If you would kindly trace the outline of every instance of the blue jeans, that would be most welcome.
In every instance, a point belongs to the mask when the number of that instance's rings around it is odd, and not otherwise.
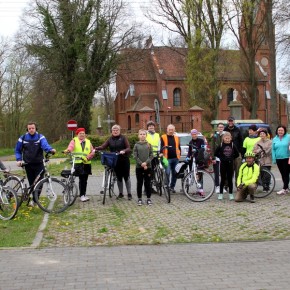
[[[175,168],[179,161],[177,158],[172,158],[174,159],[168,159],[168,167],[166,168],[166,172],[167,176],[170,186],[173,190],[176,184],[176,180],[177,180],[175,172]],[[170,180],[170,176],[171,174],[171,178]]]

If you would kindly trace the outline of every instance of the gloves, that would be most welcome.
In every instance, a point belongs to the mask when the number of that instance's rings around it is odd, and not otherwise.
[[[238,187],[239,191],[240,190],[243,188],[244,184],[245,183],[241,183]]]
[[[185,159],[186,162],[189,162],[190,160],[189,156],[188,158],[187,156]]]
[[[70,153],[70,151],[66,149],[66,150],[63,151],[64,154],[66,154]]]
[[[83,162],[88,162],[88,159],[85,157],[82,158]]]

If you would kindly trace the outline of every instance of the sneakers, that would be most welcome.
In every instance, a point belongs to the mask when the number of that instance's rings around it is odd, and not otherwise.
[[[223,200],[223,194],[220,193],[218,196],[218,200]]]
[[[132,200],[132,194],[128,194],[128,200]]]
[[[152,205],[152,203],[151,199],[147,199],[147,205],[150,206]]]
[[[220,192],[220,186],[216,186],[215,193],[219,194]]]
[[[170,188],[170,190],[172,193],[176,193],[175,189],[174,188]]]
[[[234,195],[231,193],[229,193],[229,200],[234,200]]]
[[[281,190],[277,192],[278,195],[282,195],[287,194],[288,191],[284,189]]]
[[[201,197],[205,197],[205,193],[204,193],[203,189],[198,189],[198,191],[197,191]]]
[[[80,201],[85,202],[89,200],[89,198],[83,195],[80,197]]]
[[[138,199],[137,205],[140,206],[142,206],[142,199]]]
[[[118,199],[120,199],[124,197],[125,196],[121,193],[120,192],[117,198]]]
[[[227,189],[225,187],[223,190],[223,193],[227,193]]]

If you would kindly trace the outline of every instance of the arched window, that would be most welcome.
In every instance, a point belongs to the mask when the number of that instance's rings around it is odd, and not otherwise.
[[[135,124],[139,124],[139,114],[135,114]]]
[[[181,89],[179,88],[175,88],[173,92],[173,106],[181,106]]]
[[[229,105],[230,102],[233,101],[233,95],[234,89],[233,88],[229,88],[227,92],[227,104]]]

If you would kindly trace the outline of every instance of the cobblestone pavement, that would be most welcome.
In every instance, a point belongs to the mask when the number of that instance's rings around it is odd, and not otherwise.
[[[153,195],[153,207],[136,206],[135,179],[132,173],[133,201],[109,199],[105,206],[101,204],[101,173],[89,178],[88,194],[92,200],[85,203],[78,202],[62,215],[49,216],[48,227],[44,230],[40,248],[4,249],[0,250],[0,289],[140,289],[240,289],[244,290],[261,289],[289,289],[290,277],[289,273],[290,259],[290,215],[289,211],[290,196],[278,196],[274,193],[269,197],[257,200],[256,204],[232,202],[226,199],[220,202],[215,195],[208,201],[200,203],[191,203],[184,195],[177,193],[172,196],[172,203],[167,204],[164,197]],[[273,168],[278,183],[275,189],[280,190],[281,180],[277,168]]]
[[[107,198],[106,206],[102,204],[103,196],[99,194],[101,187],[101,176],[93,176],[89,178],[88,194],[90,198],[90,202],[82,203],[78,200],[74,206],[61,215],[50,216],[48,225],[41,243],[41,247],[89,246],[104,245],[153,244],[192,242],[215,242],[265,240],[286,239],[290,238],[290,196],[277,196],[274,192],[267,198],[259,199],[253,204],[248,202],[238,203],[229,200],[226,193],[224,201],[218,201],[216,193],[209,201],[198,203],[190,202],[184,194],[178,193],[172,195],[172,202],[167,204],[164,196],[152,195],[153,207],[146,206],[138,207],[135,190],[135,179],[132,175],[133,200],[129,201],[125,198],[121,200]],[[278,184],[275,188],[279,188],[281,182],[277,170],[273,170],[277,178]]]
[[[142,246],[95,247],[66,247],[43,249],[24,249],[0,250],[0,289],[16,290],[21,289],[68,289],[85,289],[116,290],[129,289],[138,290],[142,289],[169,290],[173,289],[178,290],[190,289],[207,290],[217,289],[248,290],[272,290],[289,289],[290,277],[289,273],[290,259],[290,240],[283,241],[231,243],[185,244]]]

